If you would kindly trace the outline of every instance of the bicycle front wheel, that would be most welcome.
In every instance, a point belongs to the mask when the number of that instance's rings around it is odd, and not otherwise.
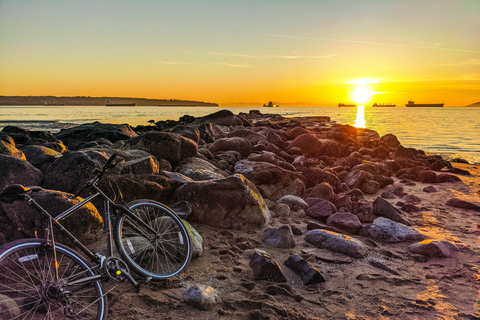
[[[0,251],[0,319],[30,319],[34,320],[45,319],[53,320],[62,319],[97,320],[107,320],[107,299],[104,294],[103,287],[100,281],[81,282],[81,280],[95,275],[89,263],[71,249],[61,244],[56,244],[54,253],[52,246],[45,245],[45,240],[35,239],[22,239],[10,243],[2,247]],[[58,267],[58,279],[56,275],[55,261],[55,253]]]
[[[129,209],[133,214],[123,212],[116,218],[115,241],[119,253],[132,270],[142,276],[156,281],[172,277],[184,271],[191,259],[191,244],[187,230],[179,217],[168,207],[158,202],[150,200],[138,200],[128,204]]]

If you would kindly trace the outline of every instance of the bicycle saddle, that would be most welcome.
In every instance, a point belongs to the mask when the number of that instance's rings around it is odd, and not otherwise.
[[[18,184],[15,184],[5,187],[1,193],[0,191],[0,201],[3,202],[8,203],[12,203],[17,200],[23,200],[24,198],[25,193],[32,191],[37,191],[41,190],[41,187],[36,186],[30,187],[25,187],[22,185]]]

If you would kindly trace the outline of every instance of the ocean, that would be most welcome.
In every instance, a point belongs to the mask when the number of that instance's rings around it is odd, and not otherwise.
[[[248,107],[168,107],[147,106],[125,107],[85,106],[0,106],[0,130],[7,125],[14,125],[33,130],[45,130],[53,132],[75,125],[97,121],[104,123],[127,123],[133,126],[142,125],[148,125],[150,120],[156,121],[163,120],[177,120],[184,115],[199,117],[224,109],[230,110],[236,114],[253,110],[259,110],[263,113],[276,113],[287,117],[300,116],[329,116],[334,122],[364,127],[377,131],[381,136],[390,133],[395,134],[403,146],[418,148],[430,153],[440,154],[448,159],[457,158],[462,158],[472,163],[480,163],[480,107],[411,108],[401,107],[390,108],[357,106],[352,108],[324,107],[280,107],[276,108]]]

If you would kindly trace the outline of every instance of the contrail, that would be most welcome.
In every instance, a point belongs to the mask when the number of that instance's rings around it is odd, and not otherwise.
[[[480,53],[480,51],[460,49],[446,48],[431,46],[416,46],[414,45],[400,44],[382,43],[365,41],[347,40],[334,39],[326,38],[314,37],[292,36],[286,35],[264,34],[260,35],[272,37],[287,38],[300,39],[317,40],[330,41],[350,43],[368,44],[375,45],[385,46],[400,47],[418,48],[425,49],[431,49],[447,51],[467,52],[474,53]]]

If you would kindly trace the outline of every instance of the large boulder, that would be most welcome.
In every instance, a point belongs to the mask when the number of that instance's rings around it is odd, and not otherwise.
[[[241,175],[236,174],[226,178],[220,179],[186,183],[176,190],[175,196],[179,200],[187,200],[192,206],[192,213],[189,215],[188,220],[216,227],[237,229],[246,228],[256,228],[265,226],[268,222],[270,218],[270,213],[263,199],[255,185]]]
[[[121,149],[126,150],[136,149],[143,150],[154,156],[159,160],[164,159],[171,163],[173,167],[183,159],[196,156],[198,149],[197,144],[192,140],[174,133],[160,132],[148,132],[144,134],[127,140]]]
[[[289,188],[298,176],[298,174],[292,171],[284,169],[271,163],[263,162],[254,162],[246,160],[241,160],[236,163],[234,169],[236,173],[244,175],[250,181],[255,184],[262,194],[262,196],[271,200],[276,201],[289,192]]]
[[[229,110],[221,110],[212,114],[201,117],[196,118],[193,124],[198,125],[205,123],[210,123],[223,126],[243,126],[242,120],[240,119]]]
[[[90,202],[78,210],[60,221],[61,224],[83,243],[86,244],[100,239],[103,233],[103,220],[95,207]],[[10,204],[6,203],[1,203],[6,214],[18,230],[22,232],[25,237],[35,237],[36,232],[41,235],[44,231],[46,218],[43,215],[25,201],[16,201]],[[83,200],[83,199],[64,192],[42,189],[42,190],[31,194],[31,197],[41,206],[54,217]],[[57,240],[64,242],[66,238],[58,236]]]
[[[198,181],[216,179],[220,179],[229,176],[229,174],[222,170],[218,168],[209,162],[199,158],[194,157],[190,157],[183,160],[176,166],[174,171],[182,174],[193,179],[193,180]]]
[[[68,149],[75,150],[82,145],[81,142],[88,142],[97,140],[102,138],[107,139],[113,143],[119,140],[125,140],[138,136],[128,124],[104,124],[97,122],[89,123],[66,129],[62,129],[60,132],[53,134],[57,139],[62,140],[64,144],[68,146]]]
[[[11,184],[21,184],[27,186],[39,185],[41,181],[42,177],[42,172],[38,169],[33,166],[28,162],[19,158],[11,156],[1,155],[0,153],[0,190]]]
[[[58,190],[70,193],[74,193],[89,180],[94,177],[93,172],[94,168],[101,168],[109,157],[110,154],[98,151],[85,149],[85,150],[69,152],[56,160],[46,169],[43,186],[49,189]]]

